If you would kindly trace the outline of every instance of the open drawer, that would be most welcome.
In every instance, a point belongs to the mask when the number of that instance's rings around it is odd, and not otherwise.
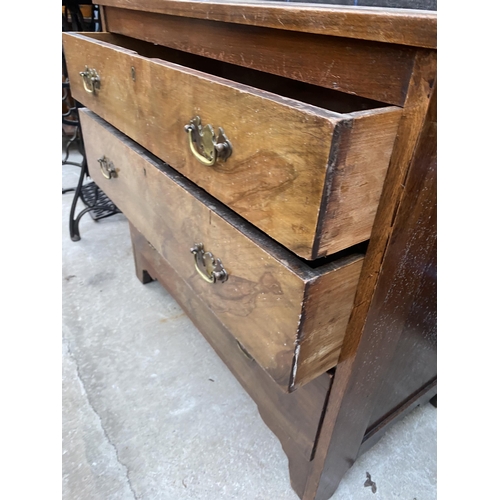
[[[310,260],[337,252],[369,239],[400,117],[400,108],[244,68],[109,33],[66,34],[62,37],[73,97],[79,101],[297,255]]]
[[[90,175],[137,229],[177,273],[171,279],[182,279],[233,336],[245,354],[254,359],[284,391],[291,391],[322,374],[337,363],[351,310],[364,256],[362,252],[336,254],[312,265],[282,247],[172,169],[161,162],[89,110],[81,109],[80,115]]]

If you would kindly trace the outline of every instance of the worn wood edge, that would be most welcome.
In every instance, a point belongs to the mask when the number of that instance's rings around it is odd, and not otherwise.
[[[364,191],[358,192],[356,198],[362,200],[364,196],[373,194],[374,187],[378,187],[379,194],[381,194],[392,154],[393,149],[402,112],[402,108],[392,106],[388,107],[349,113],[352,122],[342,122],[344,129],[336,138],[335,149],[331,151],[329,166],[324,187],[322,202],[322,210],[317,224],[315,242],[313,247],[315,259],[337,251],[345,246],[346,233],[353,245],[370,239],[378,202],[372,201],[368,206],[373,209],[373,217],[369,218],[367,214],[355,225],[346,227],[342,219],[347,214],[352,213],[352,200],[355,199],[353,193],[350,200],[344,200],[338,196],[345,186],[356,188],[352,181],[361,171],[369,180],[374,172],[367,169],[367,164],[362,161],[360,167],[356,156],[364,157],[371,153],[365,143],[367,137],[371,136],[379,139],[375,149],[381,145],[386,147],[376,150],[379,155],[384,152],[389,153],[386,164],[374,162],[369,163],[371,167],[385,165],[384,172],[373,178],[370,186],[365,182],[366,187]],[[344,168],[351,168],[350,175],[341,174]],[[340,220],[331,226],[338,213]],[[388,135],[387,131],[395,131],[393,136]],[[392,137],[389,145],[385,137]],[[337,229],[332,238],[332,230]],[[384,120],[383,125],[377,120]],[[368,122],[369,128],[364,130]],[[351,210],[347,209],[351,204]]]
[[[326,403],[329,399],[333,383],[334,376],[333,372],[329,372],[330,377],[330,381],[327,393],[325,399],[325,404],[323,407],[315,438],[313,447],[309,461],[302,460],[294,450],[291,439],[287,444],[287,449],[282,442],[283,449],[288,459],[288,465],[290,481],[292,488],[301,499],[303,496],[307,481],[309,467],[315,456],[316,449],[326,412],[327,407]]]
[[[417,407],[430,401],[437,393],[437,379],[434,379],[387,416],[384,419],[367,431],[364,437],[358,453],[358,457],[364,453],[379,441],[383,436],[393,425],[401,420]]]
[[[255,87],[217,76],[185,66],[162,59],[146,57],[135,51],[110,42],[103,39],[103,35],[110,34],[96,33],[63,33],[63,36],[70,37],[75,37],[89,43],[93,43],[108,49],[125,53],[130,55],[165,67],[175,71],[196,77],[210,84],[214,83],[229,88],[236,89],[242,92],[253,94],[264,100],[271,101],[283,106],[289,107],[308,115],[318,116],[328,121],[333,129],[338,122],[351,119],[349,113],[341,113],[329,110],[309,103],[286,97]],[[393,108],[395,106],[389,106],[386,108],[376,108],[374,111],[384,110]]]
[[[315,457],[316,449],[318,445],[321,433],[321,431],[326,414],[328,406],[327,402],[329,400],[332,388],[333,387],[334,375],[335,370],[330,370],[332,371],[327,372],[331,374],[331,378],[330,383],[326,397],[326,401],[321,414],[317,432],[314,443],[313,449],[311,455],[310,460],[313,461]]]
[[[388,105],[383,107],[364,110],[354,111],[344,114],[349,116],[353,120],[357,119],[361,119],[368,115],[372,116],[373,115],[386,114],[390,113],[391,114],[401,114],[402,108],[398,106]]]
[[[402,104],[389,104],[379,100],[365,98],[354,93],[344,92],[329,86],[323,86],[319,84],[295,79],[291,76],[280,75],[253,68],[227,61],[223,58],[215,59],[208,55],[172,47],[150,39],[146,37],[137,37],[132,34],[123,33],[119,31],[111,31],[90,33],[91,38],[109,43],[138,52],[149,58],[156,57],[196,69],[200,71],[217,75],[220,71],[232,76],[221,76],[232,81],[241,81],[240,76],[234,77],[232,70],[248,72],[243,78],[247,81],[246,85],[266,89],[266,87],[261,87],[262,81],[268,77],[281,80],[279,91],[273,90],[267,90],[271,93],[288,97],[302,102],[309,103],[308,99],[290,96],[286,87],[288,83],[313,87],[320,91],[334,92],[340,98],[348,100],[358,100],[358,104],[353,106],[351,110],[338,111],[331,106],[318,104],[312,105],[339,113],[346,117],[356,118],[357,114],[372,113],[381,110],[390,111],[394,108],[400,108]],[[197,67],[205,63],[204,68],[214,62],[217,68],[213,71]],[[259,84],[250,83],[252,74],[258,78]],[[150,49],[163,54],[154,56],[149,53]],[[188,58],[189,62],[179,62],[183,56]],[[412,49],[411,65],[413,65],[414,51]],[[143,49],[148,50],[148,55],[142,53]],[[170,18],[172,16],[153,15],[161,17]],[[73,32],[80,34],[90,34],[87,32]],[[122,10],[113,8],[113,12]],[[231,72],[226,73],[225,68]],[[330,100],[325,94],[325,99]],[[128,11],[134,13],[139,14],[134,11]]]
[[[202,335],[218,355],[223,362],[224,358],[219,348],[208,336],[204,334],[202,328],[206,326],[199,324],[197,319],[193,318],[184,302],[179,300],[170,282],[174,280],[182,283],[192,291],[188,284],[182,279],[170,265],[147,240],[138,229],[129,222],[129,227],[131,235],[136,273],[141,283],[146,283],[150,280],[143,281],[141,278],[144,273],[152,280],[157,280],[167,292],[171,294],[185,312]],[[317,437],[324,417],[325,404],[322,408],[316,432],[310,453],[305,454],[302,447],[296,440],[257,400],[250,396],[256,405],[262,420],[275,435],[278,439],[289,461],[289,468],[296,460],[302,462],[311,460],[315,449]],[[210,320],[222,331],[226,333],[228,337],[233,338],[232,335],[203,302],[199,299],[197,308],[205,308],[205,314],[210,316]],[[169,268],[168,280],[157,271],[155,264],[150,260],[155,257],[161,260],[162,265]],[[225,363],[227,367],[246,392],[250,394],[244,380],[237,371]],[[150,248],[147,255],[137,247],[137,240],[141,240],[141,244],[148,244]],[[328,374],[329,379],[325,394],[325,403],[330,393],[332,382],[332,376]],[[259,366],[265,376],[274,383],[268,373]]]
[[[334,179],[336,172],[336,166],[341,159],[340,155],[342,152],[341,143],[349,137],[353,124],[353,120],[346,120],[339,121],[333,132],[331,147],[329,155],[327,169],[323,185],[323,189],[312,249],[311,253],[313,259],[324,256],[320,251],[321,244],[323,237],[323,233],[327,208],[329,204],[332,190],[334,185]]]
[[[186,52],[276,75],[312,84],[383,103],[400,106],[404,104],[414,58],[417,48],[408,46],[351,38],[325,36],[309,33],[221,22],[113,7],[107,7],[108,29],[112,32]],[[338,62],[334,69],[331,65],[333,60]],[[244,61],[241,56],[250,57]],[[278,64],[283,58],[284,64]],[[224,46],[222,51],[220,43]]]
[[[374,227],[380,228],[378,232],[373,234],[363,266],[354,305],[345,338],[331,393],[330,398],[315,457],[315,461],[311,463],[307,481],[303,494],[303,500],[318,500],[332,495],[318,490],[329,451],[333,433],[336,429],[336,424],[353,371],[359,345],[362,339],[367,316],[375,291],[381,268],[404,189],[404,181],[408,173],[422,130],[428,111],[430,99],[434,91],[436,75],[436,53],[432,51],[421,51],[416,57],[405,108],[398,132],[388,174],[392,174],[394,178],[385,183],[375,221]],[[365,430],[364,428],[356,450],[359,450]],[[348,464],[346,471],[354,461],[345,457]],[[344,469],[343,465],[339,464],[339,468]]]
[[[299,319],[297,327],[296,334],[293,357],[292,362],[292,368],[290,374],[290,378],[288,384],[288,391],[292,392],[296,389],[295,385],[299,362],[300,353],[301,345],[299,338],[300,338],[300,333],[303,328],[305,321],[306,316],[305,312],[306,308],[306,298],[309,292],[310,284],[309,282],[306,282],[304,286],[304,291]]]
[[[335,367],[339,358],[348,320],[354,301],[355,292],[362,266],[362,262],[358,261],[342,268],[319,276],[313,280],[306,282],[305,287],[301,313],[295,344],[292,375],[289,389],[290,393],[297,388],[305,385],[319,375]],[[307,311],[311,312],[311,302],[314,295],[318,296],[318,289],[321,290],[321,283],[325,284],[325,280],[328,285],[327,291],[331,291],[339,286],[346,286],[346,283],[355,283],[348,286],[351,290],[349,305],[349,314],[342,317],[346,327],[336,329],[342,331],[342,336],[336,335],[335,342],[328,344],[320,343],[316,345],[321,348],[321,361],[315,361],[313,370],[309,365],[305,370],[305,360],[311,359],[311,350],[305,354],[301,348],[313,338],[317,338],[324,329],[315,329],[318,314],[309,315]],[[329,323],[333,320],[338,321],[338,310],[334,307],[334,317],[327,318]],[[341,272],[342,278],[334,275]]]
[[[101,21],[101,30],[102,32],[106,32],[107,31],[107,27],[106,18],[105,9],[101,3],[99,1],[99,14]]]
[[[433,11],[372,7],[321,5],[273,2],[235,2],[211,1],[208,5],[205,1],[153,0],[144,1],[138,0],[92,0],[101,5],[164,14],[255,26],[267,27],[325,35],[360,39],[435,49],[437,45],[437,14]]]

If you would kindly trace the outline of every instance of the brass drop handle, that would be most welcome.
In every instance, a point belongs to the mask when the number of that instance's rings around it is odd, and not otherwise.
[[[237,339],[236,342],[237,346],[239,349],[248,360],[253,361],[255,360]]]
[[[209,124],[202,126],[200,117],[197,116],[190,120],[189,124],[185,126],[185,130],[188,134],[188,140],[190,151],[199,162],[207,166],[213,166],[218,159],[225,161],[232,155],[232,146],[225,134],[223,129],[219,126],[219,135],[216,137],[213,127]]]
[[[186,126],[186,130],[188,133],[188,139],[189,145],[191,152],[197,160],[201,163],[206,166],[214,166],[216,159],[215,154],[208,158],[199,153],[198,152],[195,145],[194,146],[195,141],[193,138],[193,128]]]
[[[92,69],[85,65],[85,70],[79,73],[82,78],[83,85],[86,92],[90,93],[95,94],[100,87],[100,78],[96,70]]]
[[[228,280],[228,273],[224,268],[220,259],[215,259],[211,252],[205,252],[204,249],[203,243],[197,243],[190,250],[194,255],[195,268],[199,275],[208,283],[216,283],[217,281],[224,282]]]
[[[97,160],[99,162],[101,170],[102,175],[107,179],[109,179],[117,177],[118,175],[113,163],[106,157],[103,155],[102,157]]]

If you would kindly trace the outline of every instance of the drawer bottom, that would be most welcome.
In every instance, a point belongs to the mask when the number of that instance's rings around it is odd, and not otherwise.
[[[256,404],[263,420],[279,439],[286,454],[291,462],[296,453],[308,461],[313,459],[317,437],[321,426],[323,413],[333,379],[331,374],[325,373],[304,386],[289,394],[283,392],[270,376],[249,356],[211,311],[184,280],[179,276],[167,260],[163,258],[136,228],[130,223],[130,229],[137,276],[142,283],[147,283],[153,279],[158,281],[176,300],[214,349]]]

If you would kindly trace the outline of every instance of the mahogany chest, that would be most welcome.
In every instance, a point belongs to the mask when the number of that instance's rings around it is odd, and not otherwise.
[[[302,499],[328,499],[356,457],[376,441],[392,423],[436,394],[436,319],[435,311],[436,215],[436,15],[427,11],[253,2],[151,0],[101,0],[106,32],[64,34],[64,48],[73,96],[85,106],[80,115],[90,176],[129,219],[137,276],[144,283],[156,278],[175,298],[257,404],[263,419],[279,438],[288,457],[292,486]]]

